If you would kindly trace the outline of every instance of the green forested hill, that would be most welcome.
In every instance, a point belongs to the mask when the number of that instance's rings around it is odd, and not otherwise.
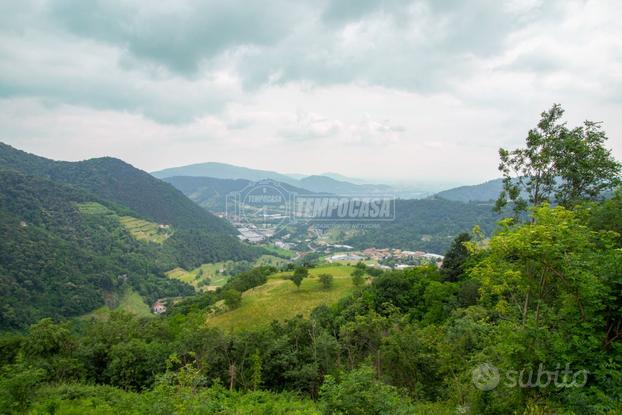
[[[187,227],[206,227],[210,230],[233,235],[236,231],[226,223],[198,206],[171,185],[155,178],[149,174],[115,158],[106,157],[77,162],[69,162],[55,161],[36,156],[16,149],[10,146],[0,143],[0,166],[28,174],[46,177],[54,181],[74,185],[104,199],[129,208],[141,216],[157,222]]]
[[[397,200],[395,207],[395,220],[388,222],[383,222],[377,227],[365,228],[355,236],[347,240],[346,243],[360,248],[371,247],[387,247],[414,250],[425,250],[430,252],[443,253],[447,250],[455,236],[463,232],[467,232],[477,225],[488,235],[494,229],[500,216],[492,212],[492,203],[475,202],[467,203],[436,198],[416,200]]]
[[[164,296],[191,294],[192,288],[162,277],[161,272],[176,263],[174,252],[136,241],[114,216],[85,214],[80,212],[80,204],[94,199],[92,195],[75,188],[58,184],[48,180],[11,171],[0,171],[0,232],[3,236],[0,241],[0,329],[17,328],[46,316],[58,317],[80,315],[104,304],[104,294],[116,292],[126,284],[137,290],[148,302]]]
[[[103,305],[105,296],[130,286],[149,302],[161,297],[192,294],[192,287],[165,277],[164,272],[178,266],[193,268],[202,263],[231,259],[250,259],[256,256],[256,250],[240,243],[227,223],[203,210],[171,186],[118,160],[106,158],[74,163],[51,161],[0,145],[0,284],[0,329],[17,328],[45,316],[72,316],[81,314]],[[138,223],[153,223],[152,227],[167,233],[166,237],[151,241],[138,238],[128,228],[128,218],[135,218]],[[100,210],[84,209],[85,206],[101,206]]]

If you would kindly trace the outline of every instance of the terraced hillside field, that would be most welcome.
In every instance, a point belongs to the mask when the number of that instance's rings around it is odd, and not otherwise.
[[[203,290],[212,290],[225,284],[229,277],[220,272],[226,268],[228,264],[233,263],[233,261],[204,264],[194,269],[189,271],[179,267],[166,272],[167,277],[180,280],[194,286],[195,288]]]
[[[143,241],[161,244],[172,235],[173,232],[169,225],[162,225],[129,216],[123,216],[119,218],[120,222],[130,233],[136,239]]]
[[[146,242],[151,242],[161,244],[173,234],[173,229],[169,225],[159,224],[130,216],[119,216],[113,211],[101,204],[96,202],[77,203],[78,210],[83,214],[88,215],[103,215],[114,216],[119,222],[135,239]]]
[[[351,273],[354,268],[349,266],[323,266],[311,269],[309,278],[305,279],[299,289],[290,281],[285,279],[290,273],[278,273],[270,276],[267,283],[243,293],[242,305],[237,309],[207,316],[206,321],[207,326],[220,327],[226,330],[232,330],[247,329],[267,324],[275,320],[284,320],[292,318],[299,314],[306,316],[316,307],[322,304],[332,304],[354,290],[351,277]],[[333,275],[334,279],[332,288],[328,290],[322,289],[318,275],[325,273]]]

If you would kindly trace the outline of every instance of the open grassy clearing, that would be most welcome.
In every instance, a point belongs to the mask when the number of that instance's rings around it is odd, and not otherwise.
[[[202,290],[212,290],[222,286],[225,284],[229,277],[220,271],[233,264],[233,261],[227,261],[225,262],[221,262],[204,264],[192,270],[188,271],[179,267],[166,272],[167,277],[180,280],[194,286],[196,288]],[[210,280],[209,284],[200,284],[207,279]]]
[[[287,258],[292,258],[296,256],[296,253],[290,250],[279,248],[273,245],[262,245],[262,249],[263,248],[272,253],[279,256]]]
[[[79,203],[76,205],[80,213],[88,215],[116,215],[115,212],[109,209],[105,206],[99,203],[95,202],[85,202],[83,203]]]
[[[108,306],[103,306],[83,316],[82,318],[89,319],[93,318],[97,320],[108,320],[108,319],[112,310],[121,310],[135,315],[138,317],[151,317],[155,316],[151,312],[150,307],[143,299],[141,296],[130,288],[128,287],[118,300],[118,305],[112,309]]]
[[[134,238],[143,241],[161,244],[173,234],[172,228],[161,228],[159,224],[128,216],[123,216],[119,218],[120,223],[127,229]]]
[[[127,229],[131,236],[138,240],[161,244],[173,234],[173,230],[166,225],[160,225],[156,223],[129,216],[123,216],[119,217],[115,212],[96,202],[77,203],[77,208],[82,214],[89,215],[107,215],[114,216],[119,222],[123,226]]]
[[[267,283],[243,293],[242,304],[238,309],[208,316],[205,323],[209,326],[215,326],[230,330],[247,329],[267,324],[275,320],[283,320],[292,318],[299,314],[307,316],[316,307],[322,304],[331,304],[335,303],[354,289],[351,276],[354,267],[332,265],[310,269],[310,277],[304,280],[299,290],[291,281],[282,278],[292,274],[286,272],[274,274],[269,279]],[[324,290],[321,285],[317,276],[323,273],[328,273],[334,276],[333,287],[329,290]]]
[[[343,243],[343,241],[362,233],[360,229],[353,228],[346,226],[341,226],[337,225],[324,229],[320,241],[332,244],[336,244]]]
[[[284,265],[288,263],[288,260],[272,255],[263,255],[257,259],[254,264],[254,266],[258,266],[267,265],[277,267],[277,268]]]
[[[180,280],[189,284],[200,290],[213,290],[224,285],[230,277],[227,271],[236,267],[236,261],[223,261],[221,262],[204,264],[192,270],[188,271],[179,267],[166,272],[167,277]],[[252,264],[247,264],[254,266],[270,265],[278,267],[287,263],[287,260],[273,255],[263,255]],[[201,283],[209,278],[209,284]]]

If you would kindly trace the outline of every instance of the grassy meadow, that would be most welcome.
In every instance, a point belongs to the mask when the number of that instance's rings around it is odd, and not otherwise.
[[[132,236],[138,240],[161,244],[173,234],[172,229],[161,229],[158,224],[144,220],[128,216],[123,216],[119,218],[120,223],[129,231]]]
[[[196,289],[204,291],[209,290],[214,290],[224,285],[230,277],[230,276],[220,272],[222,270],[226,270],[235,266],[235,261],[222,261],[220,262],[204,264],[194,269],[188,271],[182,268],[178,267],[166,272],[167,277],[179,280],[194,286]],[[273,255],[261,255],[251,266],[255,266],[269,265],[279,267],[287,263],[287,260]],[[199,284],[203,281],[209,278],[210,284]]]
[[[215,289],[224,285],[228,279],[230,277],[219,272],[220,270],[225,268],[231,261],[221,262],[204,264],[192,270],[188,271],[179,267],[165,273],[167,277],[179,280],[194,286],[196,288],[202,290],[208,290]],[[210,279],[210,284],[199,286],[199,283],[208,278]]]
[[[83,316],[84,319],[108,320],[108,319],[112,310],[122,310],[138,317],[151,317],[155,316],[151,312],[150,307],[137,292],[133,291],[131,288],[127,288],[117,301],[117,305],[112,308],[106,305],[99,308]]]
[[[283,320],[292,318],[299,314],[307,316],[316,307],[322,304],[330,304],[335,303],[354,289],[350,275],[354,268],[349,266],[339,266],[334,265],[318,267],[310,269],[309,277],[304,280],[299,289],[290,281],[284,278],[292,274],[286,272],[278,273],[270,276],[267,283],[263,285],[244,292],[242,298],[242,305],[237,309],[216,314],[210,315],[206,318],[206,324],[210,326],[219,327],[227,330],[248,329],[269,323],[274,320]],[[333,275],[334,279],[332,288],[328,290],[323,289],[317,275],[327,273]]]

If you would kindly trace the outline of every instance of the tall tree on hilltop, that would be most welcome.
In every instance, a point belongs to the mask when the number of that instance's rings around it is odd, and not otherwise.
[[[599,123],[585,121],[583,126],[570,129],[561,121],[564,111],[559,104],[555,104],[547,111],[543,112],[536,128],[529,131],[526,141],[526,147],[512,150],[499,149],[500,162],[499,169],[503,175],[503,189],[496,203],[495,210],[500,211],[510,202],[517,217],[530,206],[536,206],[554,201],[570,208],[580,201],[596,199],[604,192],[620,184],[619,178],[621,167],[604,145],[607,138]]]

